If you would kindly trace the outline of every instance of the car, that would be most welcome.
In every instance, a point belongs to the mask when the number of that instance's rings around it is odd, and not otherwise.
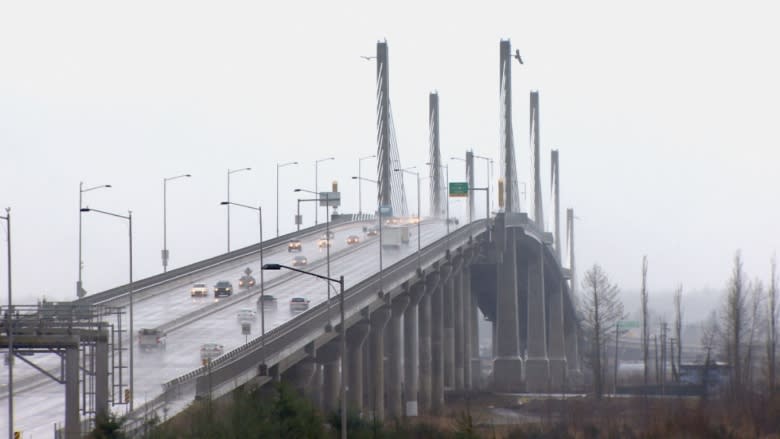
[[[391,225],[397,225],[401,224],[401,218],[397,217],[392,217],[386,220],[386,224]]]
[[[447,220],[449,224],[459,225],[459,221],[458,218],[450,218]]]
[[[240,278],[239,283],[239,287],[242,288],[250,288],[254,286],[255,286],[256,282],[255,278],[253,276],[249,275],[245,275]]]
[[[200,355],[201,361],[204,365],[220,356],[224,353],[224,346],[220,344],[216,343],[206,343],[201,346],[200,351]]]
[[[322,238],[318,240],[318,247],[321,248],[330,247],[331,245],[331,240],[330,240],[326,238]]]
[[[202,283],[197,283],[199,284],[194,284],[191,289],[191,297],[207,297],[209,289],[208,289],[207,285]]]
[[[228,281],[219,281],[215,284],[214,289],[214,297],[216,298],[223,297],[227,297],[232,295],[233,289],[232,284]]]
[[[368,229],[367,233],[366,233],[368,237],[371,237],[378,236],[379,232],[377,228],[375,227],[371,227],[373,228]]]
[[[356,235],[351,235],[347,238],[346,243],[349,245],[356,244],[360,242],[360,238]]]
[[[290,302],[290,310],[293,312],[298,312],[307,310],[309,308],[310,300],[300,297],[293,297]]]
[[[257,300],[257,307],[267,309],[275,309],[277,306],[277,299],[272,295],[268,294],[264,294],[259,296]]]
[[[144,352],[149,351],[156,351],[165,350],[166,346],[166,334],[156,328],[152,329],[141,329],[138,333],[139,348]]]
[[[302,245],[301,241],[297,239],[294,239],[289,241],[288,246],[288,252],[298,252],[302,251]]]
[[[308,260],[306,256],[302,255],[296,255],[293,259],[292,265],[295,266],[304,266],[308,264]]]
[[[237,319],[239,323],[250,323],[256,321],[257,313],[255,309],[251,308],[240,308],[237,314]]]

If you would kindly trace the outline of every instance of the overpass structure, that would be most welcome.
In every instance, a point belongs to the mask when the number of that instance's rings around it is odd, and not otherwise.
[[[336,235],[328,260],[316,245],[324,224],[159,275],[72,302],[72,306],[126,308],[131,291],[135,300],[135,327],[159,329],[168,336],[164,352],[139,353],[134,363],[136,381],[130,390],[126,381],[110,376],[121,368],[101,367],[108,373],[86,373],[83,386],[68,386],[101,401],[107,398],[114,406],[134,402],[127,429],[137,429],[153,411],[161,420],[179,412],[197,398],[217,398],[243,386],[262,386],[278,380],[291,382],[325,410],[336,410],[344,398],[352,409],[378,420],[443,411],[445,392],[489,387],[501,392],[556,392],[580,381],[578,320],[573,290],[573,213],[567,215],[568,267],[564,267],[559,226],[558,152],[554,151],[551,180],[554,194],[554,233],[545,232],[542,210],[538,93],[531,93],[531,141],[534,148],[533,219],[520,206],[512,125],[511,72],[512,55],[509,41],[500,42],[501,149],[498,209],[477,220],[474,196],[469,196],[469,221],[457,226],[448,219],[439,140],[438,94],[429,98],[431,189],[431,215],[409,231],[419,230],[420,249],[404,245],[399,249],[384,248],[382,232],[375,238],[366,234],[367,229],[384,223],[386,218],[343,218],[331,226]],[[378,212],[387,206],[398,215],[408,212],[400,168],[389,99],[389,56],[386,42],[377,43],[377,130]],[[21,429],[46,434],[64,417],[63,437],[79,437],[87,426],[74,412],[63,416],[60,385],[32,371],[18,375],[15,422]],[[237,278],[245,267],[259,268],[262,247],[265,263],[288,261],[287,240],[300,239],[312,273],[344,275],[346,286],[340,298],[329,283],[293,272],[267,272],[264,285],[251,287],[225,300],[191,300],[187,292],[192,284]],[[478,322],[480,313],[493,323],[494,364],[492,377],[480,376]],[[277,297],[278,308],[264,310],[264,329],[252,324],[248,335],[235,320],[239,309],[253,307],[261,293]],[[224,345],[224,354],[201,366],[197,348],[207,341]],[[106,349],[120,354],[137,343],[134,335],[120,332]],[[287,309],[286,302],[297,295],[311,299],[311,308],[297,314]],[[473,153],[466,154],[469,189],[489,192],[491,187],[474,188]],[[89,420],[105,403],[79,405],[80,416]],[[59,357],[39,361],[41,370],[61,367]],[[85,390],[91,386],[102,389],[118,386],[112,397]],[[17,335],[20,330],[7,315],[2,330]],[[360,244],[348,245],[343,238],[350,235],[362,236]],[[104,324],[121,328],[121,317],[109,317]],[[336,311],[341,299],[344,305],[343,325]],[[339,349],[340,337],[346,337],[346,351]],[[7,391],[0,389],[0,397],[7,401]],[[341,383],[342,369],[347,382]]]

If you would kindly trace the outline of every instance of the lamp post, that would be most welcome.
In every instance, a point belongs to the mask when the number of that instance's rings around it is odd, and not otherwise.
[[[342,275],[337,279],[325,276],[281,264],[266,264],[262,266],[262,270],[279,270],[283,268],[322,279],[328,281],[328,290],[330,290],[330,282],[335,282],[339,283],[340,289],[339,295],[340,311],[340,353],[342,365],[341,366],[341,383],[340,387],[341,399],[340,403],[341,439],[347,439],[347,418],[346,395],[346,332],[345,321],[344,298],[344,276]],[[330,316],[327,320],[330,321]]]
[[[379,290],[380,298],[383,293],[383,260],[382,245],[383,241],[382,228],[382,222],[383,206],[378,204],[377,211],[378,223],[379,245],[379,280],[380,292]],[[379,182],[375,180],[364,178],[360,176],[352,176],[351,178],[361,181],[365,181],[373,183],[378,186]]]
[[[401,169],[397,168],[394,169],[395,172],[404,172],[415,176],[417,184],[417,224],[418,258],[418,270],[421,271],[422,270],[421,263],[421,237],[420,233],[421,219],[420,205],[421,207],[420,192],[420,176],[419,172],[415,171],[411,171],[411,169],[416,169],[416,166]]]
[[[490,187],[491,183],[490,174],[491,165],[493,161],[492,158],[486,156],[482,156],[474,154],[473,157],[476,159],[480,159],[485,160],[486,166],[486,181],[487,179],[486,187]]]
[[[373,183],[378,184],[378,181],[362,177],[363,176],[357,175],[359,176],[352,176],[351,178],[358,181],[359,193],[359,213],[363,214],[362,213],[362,200],[361,181],[365,181]],[[375,157],[373,156],[368,156],[371,157]]]
[[[127,216],[87,207],[81,208],[81,212],[95,212],[114,217],[126,220],[128,221],[129,231],[129,290],[128,294],[129,300],[129,319],[130,347],[129,354],[130,358],[129,373],[129,388],[130,392],[129,405],[129,409],[132,413],[133,408],[134,374],[134,344],[135,334],[133,328],[133,245],[132,222],[132,211],[129,211]]]
[[[318,203],[322,201],[326,201],[326,236],[325,234],[326,242],[326,256],[327,276],[330,277],[330,251],[331,241],[329,224],[330,226],[330,216],[329,214],[330,200],[327,193],[325,199],[319,198],[318,192],[297,188],[293,192],[302,192],[314,194],[318,197],[312,200]],[[328,328],[330,328],[330,288],[327,288],[327,294],[328,300],[327,304],[328,324]],[[300,200],[304,202],[309,200]]]
[[[438,165],[439,168],[443,168],[445,171],[445,196],[446,202],[446,229],[448,246],[447,247],[449,251],[450,227],[449,202],[449,186],[448,165]],[[426,165],[435,166],[431,162],[427,162]]]
[[[486,191],[486,234],[487,242],[491,241],[490,240],[490,234],[489,209],[490,211],[489,195],[490,193],[489,186],[481,188],[469,188],[469,191]]]
[[[335,160],[335,157],[326,157],[328,158],[318,159],[320,160],[315,160],[315,192],[314,190],[315,195],[319,197],[318,186],[318,166],[320,162],[328,161],[331,160]],[[316,204],[315,206],[315,225],[319,224],[318,223],[318,210]]]
[[[227,200],[228,201],[227,208],[227,252],[230,252],[230,176],[235,173],[245,171],[250,171],[252,167],[243,168],[233,170],[227,169]]]
[[[164,209],[163,210],[164,216],[163,239],[162,262],[164,273],[167,272],[167,268],[169,256],[169,252],[167,248],[167,182],[170,181],[182,178],[187,178],[191,177],[191,174],[183,174],[172,177],[164,178],[163,183],[164,183],[163,198]]]
[[[279,172],[280,168],[292,165],[297,165],[298,163],[296,160],[291,162],[281,163],[281,164],[277,162],[276,167],[276,236],[279,237]]]
[[[265,333],[264,310],[265,306],[264,297],[264,274],[262,269],[260,271],[260,287],[261,319],[261,346],[262,350],[261,367],[262,372],[266,370],[265,357]],[[223,201],[219,204],[228,206],[232,205],[257,211],[258,215],[260,254],[260,264],[262,268],[264,262],[263,241],[262,210],[261,206],[254,207],[249,205],[227,201]]]
[[[77,288],[77,297],[80,298],[85,296],[86,292],[83,288],[82,275],[83,269],[82,246],[82,223],[83,193],[94,190],[105,188],[109,188],[113,187],[109,184],[95,186],[85,189],[83,187],[83,182],[79,182],[79,187],[79,257],[78,255],[79,262]]]
[[[13,363],[14,359],[13,350],[12,311],[13,313],[12,300],[12,281],[11,236],[11,222],[10,207],[5,208],[6,216],[0,216],[1,219],[6,221],[7,233],[7,263],[8,301],[8,305],[6,323],[6,327],[8,338],[8,430],[8,437],[13,438]]]
[[[362,214],[362,190],[361,186],[362,176],[362,161],[371,158],[375,158],[377,155],[372,155],[359,158],[358,174],[357,181],[358,179],[359,199],[359,214]]]

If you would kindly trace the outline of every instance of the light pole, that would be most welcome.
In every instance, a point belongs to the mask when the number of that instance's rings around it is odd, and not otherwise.
[[[340,353],[342,365],[341,368],[341,384],[340,388],[341,398],[340,404],[341,438],[346,439],[347,435],[346,384],[346,368],[344,367],[346,363],[346,332],[345,321],[344,298],[344,276],[342,275],[337,279],[321,275],[281,264],[266,264],[262,266],[262,270],[279,270],[283,268],[301,273],[322,279],[328,281],[328,290],[330,290],[330,282],[337,282],[340,286],[340,325],[341,329],[340,334]]]
[[[79,182],[79,262],[77,288],[77,297],[80,298],[86,295],[86,292],[83,288],[82,275],[83,269],[82,246],[82,213],[81,209],[83,208],[83,193],[94,190],[104,188],[112,188],[110,184],[94,186],[86,189],[83,188],[83,182]]]
[[[393,170],[396,172],[404,172],[415,176],[417,184],[417,224],[418,258],[418,269],[421,273],[422,268],[421,265],[421,221],[421,213],[420,209],[421,204],[420,195],[420,176],[419,172],[415,171],[411,171],[411,169],[416,169],[416,165],[411,167],[402,169],[396,168]]]
[[[318,166],[320,162],[328,161],[331,160],[335,160],[335,157],[326,157],[328,158],[318,159],[320,160],[315,160],[315,191],[314,191],[316,196],[319,197],[318,186]],[[318,212],[317,205],[315,205],[315,225],[319,224],[318,223]]]
[[[359,176],[352,176],[351,178],[358,181],[359,193],[360,194],[362,194],[361,187],[361,181],[365,181],[373,183],[378,184],[378,181],[362,177],[363,176],[357,175]],[[359,195],[359,213],[363,214],[362,213],[362,195]],[[375,156],[371,156],[369,157],[373,157]]]
[[[375,155],[368,156],[362,157],[358,159],[359,163],[358,170],[358,176],[356,179],[358,180],[359,198],[359,214],[362,214],[362,190],[361,186],[362,176],[362,161],[370,158],[374,158],[377,156]]]
[[[329,215],[330,200],[327,193],[325,199],[319,198],[318,192],[297,188],[293,192],[302,192],[314,194],[318,197],[314,199],[315,205],[322,201],[326,201],[326,236],[325,234],[326,242],[326,256],[327,276],[330,277],[330,251],[331,241],[329,224],[330,226],[330,213]],[[327,288],[327,294],[328,300],[327,304],[328,324],[328,328],[330,328],[330,288]],[[300,200],[304,202],[308,200]]]
[[[227,169],[227,201],[230,203],[230,176],[235,173],[245,171],[251,171],[251,167],[246,167],[248,168],[244,168],[233,170]],[[227,205],[227,252],[230,252],[230,204]]]
[[[12,287],[11,230],[11,224],[10,207],[5,208],[6,216],[0,216],[1,219],[6,221],[7,231],[7,262],[8,302],[8,307],[7,312],[6,327],[8,338],[8,430],[8,437],[13,438],[13,361],[14,363],[13,348],[12,313],[13,312],[12,301]]]
[[[383,207],[380,203],[377,207],[378,224],[379,244],[379,274],[380,298],[383,293],[383,260],[382,245],[383,241],[382,228],[382,223]],[[352,176],[351,178],[361,181],[365,181],[373,183],[378,186],[379,182],[375,180],[364,178],[360,176]]]
[[[95,212],[114,217],[126,220],[128,221],[129,229],[129,294],[129,319],[130,347],[129,354],[130,358],[129,373],[129,388],[130,392],[129,405],[129,409],[132,413],[134,396],[133,394],[134,388],[134,346],[135,334],[133,328],[133,247],[132,224],[132,211],[128,211],[128,215],[126,216],[92,208],[81,208],[81,212]]]
[[[468,224],[470,225],[472,221],[472,211],[471,213],[470,202],[465,209],[468,211]],[[464,166],[466,166],[466,160],[460,157],[454,157],[454,156],[449,158],[452,160],[464,162]],[[468,176],[466,175],[466,171],[464,168],[464,180],[468,180]],[[469,197],[471,196],[469,193]]]
[[[292,165],[297,165],[298,163],[296,160],[291,162],[281,163],[281,164],[277,162],[276,167],[276,236],[279,237],[279,172],[280,168]]]
[[[261,368],[262,372],[266,370],[265,357],[265,334],[264,311],[265,306],[264,297],[264,274],[261,268],[260,273],[260,292],[261,314],[261,345],[262,349]],[[227,206],[233,205],[257,211],[258,215],[260,252],[260,264],[262,268],[264,263],[263,242],[262,211],[262,207],[260,206],[255,207],[248,205],[227,201],[223,201],[219,204]]]
[[[475,154],[472,156],[476,159],[480,159],[485,160],[486,166],[486,181],[487,179],[486,187],[490,187],[491,183],[490,174],[491,165],[493,161],[492,158],[485,156],[480,156]]]
[[[450,227],[449,202],[449,186],[448,165],[437,165],[445,170],[445,182],[446,216],[446,229],[448,246],[447,247],[449,251]],[[435,166],[431,162],[427,162],[426,165]]]
[[[490,216],[490,202],[489,204],[490,190],[488,186],[481,188],[469,188],[469,191],[486,191],[486,234],[487,242],[491,241],[490,240],[490,224],[489,220]]]
[[[167,268],[169,256],[169,252],[167,248],[167,182],[170,181],[182,178],[187,178],[191,177],[191,174],[183,174],[172,177],[164,178],[163,183],[164,181],[163,200],[164,207],[163,211],[164,215],[163,240],[162,261],[164,272],[167,272]]]

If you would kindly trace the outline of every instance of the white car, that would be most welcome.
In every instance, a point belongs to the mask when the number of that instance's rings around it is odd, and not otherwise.
[[[191,297],[207,297],[209,293],[209,289],[207,285],[202,283],[197,283],[192,286],[191,291]]]
[[[216,343],[206,343],[201,346],[200,351],[200,355],[202,363],[206,363],[215,359],[220,356],[224,353],[224,349],[223,345]]]
[[[249,308],[243,308],[238,311],[237,315],[237,319],[239,323],[250,323],[256,321],[257,313],[255,309]]]
[[[290,302],[290,310],[293,312],[299,312],[307,310],[309,308],[310,300],[300,297],[293,297]]]

